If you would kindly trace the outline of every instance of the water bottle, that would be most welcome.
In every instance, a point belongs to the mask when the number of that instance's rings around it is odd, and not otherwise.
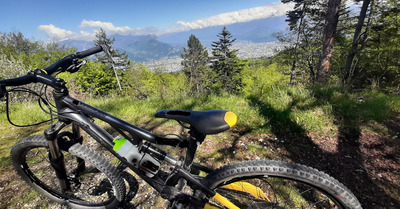
[[[146,153],[142,153],[139,151],[139,147],[134,145],[126,139],[124,138],[120,138],[122,139],[116,139],[114,140],[115,146],[114,144],[113,150],[117,152],[120,156],[125,158],[128,162],[129,163],[133,165],[134,167],[139,168],[150,178],[154,176],[158,171],[161,165],[161,163],[150,155]]]

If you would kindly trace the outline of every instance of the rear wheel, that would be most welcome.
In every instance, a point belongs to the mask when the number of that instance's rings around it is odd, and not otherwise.
[[[124,201],[125,189],[124,181],[121,178],[116,168],[98,154],[86,147],[78,143],[68,146],[63,146],[63,142],[59,142],[63,155],[69,183],[72,189],[65,191],[61,191],[55,172],[49,161],[49,157],[47,141],[43,135],[25,137],[14,145],[11,151],[11,157],[15,168],[20,176],[33,188],[51,200],[64,205],[67,205],[73,208],[116,208],[123,199]]]
[[[266,160],[264,161],[251,161],[238,163],[221,167],[208,175],[204,180],[204,184],[218,193],[240,208],[355,208],[360,209],[361,205],[352,193],[342,184],[328,175],[315,169],[306,166],[290,163]],[[219,208],[225,208],[222,204],[211,198],[209,205]]]

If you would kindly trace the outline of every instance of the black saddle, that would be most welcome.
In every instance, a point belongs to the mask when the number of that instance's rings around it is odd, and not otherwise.
[[[224,131],[235,125],[237,121],[237,117],[234,113],[223,110],[194,111],[186,110],[168,109],[158,111],[155,115],[156,118],[164,118],[177,120],[186,123],[190,124],[192,128],[194,128],[199,132],[206,135],[209,134],[216,134]]]

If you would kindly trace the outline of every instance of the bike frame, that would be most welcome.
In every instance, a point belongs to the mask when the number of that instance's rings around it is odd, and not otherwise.
[[[204,208],[205,202],[191,195],[184,194],[181,190],[183,188],[182,179],[186,180],[188,185],[199,190],[209,198],[214,197],[216,193],[203,185],[200,181],[201,177],[191,174],[190,170],[198,144],[203,142],[205,135],[198,133],[195,129],[191,129],[190,139],[173,138],[155,135],[146,130],[138,127],[96,108],[74,98],[70,97],[64,81],[61,79],[57,79],[44,73],[36,72],[35,75],[38,81],[46,84],[54,88],[53,95],[57,110],[59,121],[45,131],[45,136],[49,143],[49,147],[50,153],[49,157],[59,179],[62,190],[67,190],[71,187],[69,187],[63,163],[63,157],[58,146],[58,140],[62,140],[60,136],[60,131],[68,124],[73,124],[73,137],[81,142],[82,138],[79,132],[79,126],[93,138],[144,180],[165,198],[169,200],[174,200],[179,199]],[[139,169],[128,163],[126,159],[120,156],[113,150],[114,144],[113,142],[114,138],[106,131],[95,123],[91,116],[105,122],[127,138],[132,144],[139,145],[146,141],[147,152],[167,162],[175,167],[171,175],[165,182],[157,175],[151,178],[142,173]],[[162,145],[177,146],[187,149],[184,163],[167,154],[162,150],[151,145],[152,143]],[[199,165],[194,164],[193,166],[200,170],[208,172],[212,171],[212,169]],[[127,132],[131,137],[127,136],[124,132]],[[178,181],[180,185],[176,188]]]

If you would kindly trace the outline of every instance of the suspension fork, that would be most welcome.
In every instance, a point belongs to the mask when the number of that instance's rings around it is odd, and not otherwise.
[[[83,138],[80,131],[80,127],[76,124],[78,123],[73,122],[72,124],[72,128],[73,140],[80,144],[84,143],[83,142]],[[78,162],[77,170],[75,171],[77,175],[78,175],[85,170],[85,161],[81,158],[77,157],[77,164]]]
[[[45,130],[44,134],[49,146],[49,158],[51,165],[55,171],[57,178],[58,178],[61,191],[64,192],[70,190],[70,184],[67,178],[66,168],[64,162],[64,156],[59,148],[57,136],[60,130],[66,126],[67,125],[63,122],[60,122],[60,121],[53,125],[49,128]]]

